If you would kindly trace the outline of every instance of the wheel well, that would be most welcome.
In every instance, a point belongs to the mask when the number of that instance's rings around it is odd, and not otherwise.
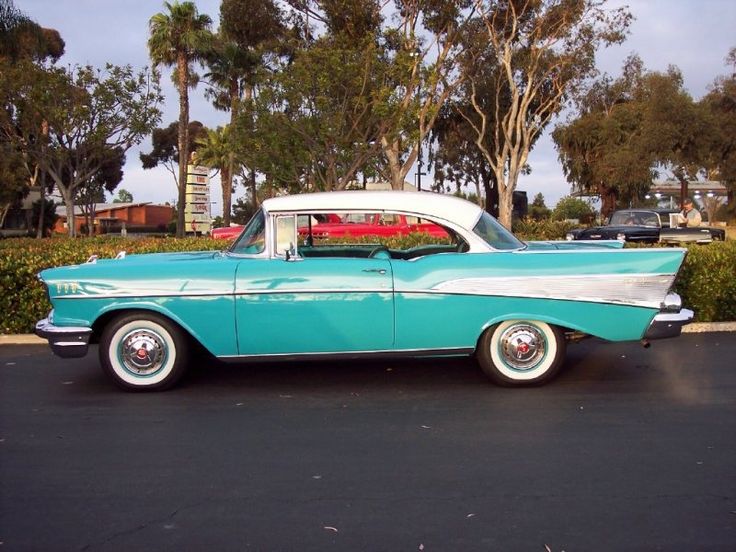
[[[104,313],[95,320],[92,325],[93,333],[89,343],[98,343],[101,335],[107,325],[115,318],[133,313],[139,313],[149,315],[154,314],[163,318],[180,329],[183,335],[187,337],[191,344],[198,347],[202,347],[201,343],[185,328],[180,324],[167,315],[154,310],[142,309],[119,309],[109,311]]]
[[[566,341],[579,341],[582,337],[587,335],[570,328],[563,325],[536,319],[532,317],[511,317],[498,320],[482,329],[476,341],[474,355],[478,352],[481,339],[482,339],[484,334],[492,328],[508,320],[525,320],[530,322],[539,321],[547,323],[548,325],[557,327],[565,337]]]

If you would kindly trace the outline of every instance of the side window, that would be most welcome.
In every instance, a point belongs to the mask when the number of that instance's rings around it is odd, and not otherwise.
[[[276,254],[282,256],[288,251],[293,254],[296,250],[297,242],[296,217],[292,215],[277,216],[275,223],[276,245]]]
[[[305,258],[316,257],[337,257],[399,259],[409,260],[428,255],[442,253],[463,252],[468,250],[468,244],[452,231],[430,221],[401,213],[383,212],[352,212],[333,213],[299,214],[296,222],[298,237],[299,255]],[[283,245],[278,252],[282,253]]]

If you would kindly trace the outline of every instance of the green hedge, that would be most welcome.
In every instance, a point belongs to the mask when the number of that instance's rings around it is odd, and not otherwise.
[[[694,310],[696,314],[696,321],[706,322],[725,321],[736,321],[736,241],[715,242],[707,245],[689,245],[687,257],[676,282],[676,290],[681,296],[685,306]]]
[[[572,223],[564,221],[556,221],[548,219],[537,221],[530,218],[513,221],[513,232],[519,238],[526,241],[541,240],[564,240],[567,233],[574,228],[579,227]]]
[[[10,239],[0,241],[0,334],[29,333],[38,319],[45,317],[50,307],[43,288],[35,275],[45,268],[85,262],[93,253],[102,258],[113,258],[121,249],[130,254],[140,253],[207,250],[215,250],[224,248],[224,241],[205,238],[160,238],[128,239],[115,237],[73,239],[61,238],[40,240],[28,239]],[[736,241],[725,241],[703,246],[688,246],[688,255],[677,282],[676,291],[681,295],[686,306],[695,310],[697,321],[736,321]],[[442,242],[415,235],[382,239],[389,247],[407,248],[431,241]],[[546,234],[531,236],[535,239],[547,239]],[[364,238],[368,242],[376,238]]]

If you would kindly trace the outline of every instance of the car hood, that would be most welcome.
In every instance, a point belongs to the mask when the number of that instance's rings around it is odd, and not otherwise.
[[[123,292],[127,295],[158,293],[165,294],[184,291],[202,291],[207,289],[207,285],[214,284],[215,288],[226,286],[232,287],[232,274],[223,274],[220,279],[212,276],[213,269],[222,263],[213,262],[224,255],[218,251],[203,251],[201,252],[187,252],[144,254],[131,255],[115,259],[99,259],[76,265],[65,266],[43,270],[38,276],[48,285],[50,297],[65,295],[103,296]],[[233,267],[226,272],[235,272]]]

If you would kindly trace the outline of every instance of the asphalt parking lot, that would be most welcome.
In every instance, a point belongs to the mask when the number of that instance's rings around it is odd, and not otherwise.
[[[290,364],[225,365],[202,360],[180,387],[165,393],[135,394],[118,391],[99,370],[95,353],[82,360],[58,360],[43,346],[1,346],[0,357],[0,550],[367,550],[371,551],[524,550],[552,551],[615,550],[736,550],[736,333],[688,334],[644,349],[637,344],[608,344],[593,340],[569,347],[566,369],[557,380],[542,388],[502,389],[488,383],[472,361],[461,359]]]

